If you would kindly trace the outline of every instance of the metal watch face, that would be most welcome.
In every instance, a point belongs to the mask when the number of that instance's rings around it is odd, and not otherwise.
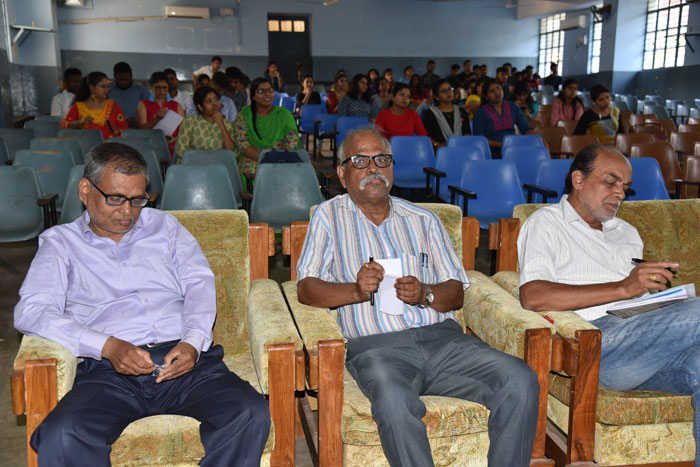
[[[428,292],[426,296],[426,302],[428,306],[432,306],[432,304],[434,300],[434,295],[430,289],[428,289]]]

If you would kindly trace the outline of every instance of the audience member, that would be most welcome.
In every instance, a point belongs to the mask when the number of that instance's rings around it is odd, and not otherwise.
[[[562,84],[562,77],[558,75],[558,63],[551,63],[550,68],[551,74],[544,79],[544,84],[552,86],[554,90],[558,90],[560,85]]]
[[[454,63],[451,67],[450,75],[446,78],[451,86],[452,86],[454,90],[456,90],[461,86],[461,82],[458,78],[459,70],[459,65]]]
[[[520,273],[520,301],[524,308],[537,311],[572,310],[601,331],[599,384],[616,391],[637,389],[691,395],[693,407],[697,406],[700,399],[700,298],[695,298],[625,319],[606,313],[609,307],[619,301],[645,295],[652,291],[663,291],[673,279],[671,268],[683,268],[679,258],[659,258],[652,256],[645,262],[637,264],[631,258],[644,258],[648,252],[664,257],[663,251],[647,252],[637,229],[616,215],[632,182],[632,169],[627,158],[612,147],[588,146],[575,157],[566,179],[566,193],[559,203],[541,208],[528,217],[520,230],[517,247]],[[692,432],[698,445],[700,415],[695,410]],[[700,449],[696,449],[694,466],[700,465]],[[692,241],[689,235],[674,241]]]
[[[418,114],[421,119],[421,121],[429,107],[434,106],[434,99],[433,90],[429,89],[426,94],[427,96],[415,109],[416,113]],[[412,100],[411,108],[413,108],[413,102]]]
[[[425,89],[432,89],[434,84],[441,78],[436,74],[434,72],[436,65],[435,61],[431,59],[427,62],[426,67],[426,72],[421,78],[421,83]]]
[[[253,80],[251,84],[251,104],[243,108],[235,121],[233,134],[241,178],[254,176],[258,159],[262,150],[269,149],[297,149],[299,140],[297,126],[292,113],[280,106],[273,106],[274,90],[270,82],[265,77],[260,77]]]
[[[437,106],[429,106],[428,111],[423,115],[422,120],[426,130],[436,146],[445,146],[450,136],[457,135],[465,135],[470,134],[469,117],[467,112],[463,109],[454,104],[454,91],[447,79],[442,79],[437,82],[433,88],[434,95],[437,96]]]
[[[337,114],[337,107],[343,97],[344,98],[348,91],[347,87],[348,83],[347,75],[345,73],[337,72],[334,78],[334,85],[328,95],[327,104],[327,109],[329,114]]]
[[[219,100],[222,105],[221,111],[226,119],[233,121],[235,121],[238,111],[234,102],[231,98],[225,95],[224,92],[230,87],[230,80],[224,72],[216,71],[214,74],[210,82],[210,87],[214,89],[219,96]]]
[[[210,81],[211,81],[208,75],[204,74],[200,74],[197,79],[194,83],[194,87],[195,93],[197,89],[203,87],[209,87]],[[186,116],[198,115],[198,109],[197,109],[192,96],[187,102],[184,108]]]
[[[409,85],[410,92],[411,96],[411,108],[417,108],[422,102],[428,98],[428,90],[423,86],[421,78],[417,75],[414,74],[411,79]]]
[[[469,75],[473,74],[472,73],[472,64],[471,60],[467,59],[463,61],[463,71],[461,72],[457,75],[457,79],[461,82],[465,82],[469,79]]]
[[[140,85],[133,83],[132,69],[129,64],[122,62],[115,64],[113,69],[114,77],[114,85],[109,89],[108,98],[114,100],[121,108],[127,120],[129,127],[137,127],[138,123],[136,116],[137,107],[140,101],[148,98],[150,94],[147,89]]]
[[[313,90],[314,84],[314,80],[312,74],[308,74],[303,77],[301,85],[301,91],[296,96],[296,112],[300,114],[302,105],[321,105],[321,98],[319,93]]]
[[[591,98],[593,102],[593,108],[586,110],[582,115],[574,131],[575,135],[591,134],[597,136],[599,140],[602,144],[613,144],[617,134],[624,131],[619,120],[620,112],[618,108],[610,105],[611,99],[609,91],[603,85],[596,85],[591,88]]]
[[[222,63],[222,60],[220,56],[213,56],[211,59],[211,64],[203,66],[193,72],[193,82],[196,82],[198,78],[201,74],[206,74],[210,79],[214,76],[212,75],[219,70]]]
[[[227,91],[227,96],[233,100],[237,110],[240,109],[249,103],[249,98],[247,94],[245,82],[247,78],[238,67],[233,66],[226,68],[225,73],[229,79],[229,87]]]
[[[235,149],[235,144],[233,139],[234,129],[234,122],[227,119],[221,112],[222,106],[220,102],[218,93],[212,88],[204,86],[197,89],[193,97],[194,103],[198,113],[195,115],[187,116],[180,125],[179,132],[175,148],[175,163],[181,163],[184,152],[191,149],[200,149],[204,150],[215,149]]]
[[[129,127],[125,117],[118,103],[108,97],[109,80],[103,72],[92,72],[82,80],[81,87],[75,98],[75,102],[71,107],[67,114],[60,124],[61,128],[99,129],[102,133],[105,140],[121,136],[122,132]]]
[[[271,60],[268,65],[264,74],[264,77],[268,79],[272,83],[273,89],[277,92],[283,92],[284,84],[282,78],[275,61]]]
[[[409,84],[411,79],[414,74],[414,69],[411,65],[409,65],[404,68],[403,76],[397,81],[405,84]]]
[[[211,78],[206,74],[199,74],[195,82],[195,87],[194,85],[195,90],[200,87],[209,87],[211,80]]]
[[[375,124],[378,130],[389,140],[394,136],[411,136],[416,135],[427,136],[427,133],[418,114],[410,108],[410,90],[408,86],[402,83],[394,83],[392,90],[392,99],[390,107],[379,112]]]
[[[498,81],[489,77],[483,85],[483,91],[482,95],[483,103],[476,112],[473,121],[473,134],[486,136],[490,145],[493,156],[499,157],[504,135],[516,134],[515,129],[519,130],[521,134],[532,133],[532,129],[519,107],[515,103],[503,100],[503,91]]]
[[[425,424],[421,419],[427,411],[419,395],[456,397],[485,405],[490,411],[488,464],[494,466],[529,467],[538,414],[538,384],[536,375],[523,360],[495,350],[462,330],[452,311],[463,306],[464,289],[469,286],[469,279],[439,218],[430,211],[389,194],[394,181],[390,143],[372,129],[351,132],[337,150],[337,175],[348,193],[321,204],[311,217],[308,233],[297,267],[299,301],[312,307],[337,308],[340,328],[347,340],[346,367],[370,402],[384,454],[391,466],[433,466],[433,461]],[[369,299],[385,278],[385,270],[376,259],[401,258],[403,276],[393,282],[397,298],[403,303],[399,315],[386,313],[381,294],[375,294],[373,304]],[[429,258],[427,266],[419,264],[418,253]]]
[[[375,118],[380,109],[374,106],[371,93],[369,89],[367,76],[363,74],[358,74],[353,77],[349,92],[340,102],[337,108],[337,112],[339,116],[356,117],[365,117],[371,120]]]
[[[383,73],[382,77],[386,79],[390,84],[390,86],[392,85],[394,81],[393,76],[393,70],[390,68],[386,68]]]
[[[486,64],[484,64],[480,66],[480,73],[482,77],[488,77],[488,68]]]
[[[188,106],[192,106],[192,93],[185,91],[178,90],[179,81],[176,73],[171,67],[163,70],[167,77],[169,98],[180,104],[181,108],[186,112]]]
[[[528,65],[525,69],[522,79],[527,82],[528,85],[533,92],[538,90],[538,82],[537,78],[533,74],[534,70],[532,66]]]
[[[536,117],[539,107],[539,103],[535,101],[531,94],[531,90],[526,82],[520,82],[515,85],[513,93],[510,100],[514,102],[528,119],[533,119]]]
[[[199,432],[206,451],[200,465],[257,465],[267,441],[271,422],[266,398],[224,365],[222,347],[211,343],[217,303],[215,277],[197,241],[171,214],[147,207],[148,168],[144,158],[128,145],[104,142],[87,153],[84,174],[78,185],[78,195],[88,211],[69,224],[55,226],[41,234],[37,253],[20,290],[20,300],[15,309],[15,327],[21,332],[54,341],[81,359],[75,374],[75,383],[31,436],[31,445],[38,454],[38,465],[101,466],[110,465],[111,446],[130,422],[149,416],[161,414],[189,415],[201,422]]]
[[[73,103],[76,95],[79,91],[81,86],[82,76],[81,70],[72,67],[65,69],[63,83],[64,88],[63,91],[53,97],[51,103],[50,116],[56,116],[65,117]]]
[[[373,68],[371,68],[368,72],[367,74],[368,78],[368,84],[372,93],[376,93],[378,90],[378,85],[379,75],[377,70]]]
[[[147,99],[142,100],[138,105],[137,114],[139,128],[144,129],[152,129],[162,120],[169,111],[175,112],[184,118],[185,113],[182,107],[177,101],[170,99],[169,90],[168,77],[165,72],[156,72],[151,75],[149,82],[152,90],[152,95]],[[177,127],[172,134],[165,134],[169,149],[171,154],[175,147],[175,143],[178,133]]]
[[[380,111],[388,108],[389,104],[391,100],[390,89],[390,83],[383,77],[379,79],[378,85],[378,89],[377,93],[372,96],[373,106],[377,114]]]
[[[464,108],[468,111],[470,121],[473,121],[474,115],[481,104],[481,97],[483,89],[484,79],[480,78],[476,80],[471,80],[474,84],[469,87],[469,93],[465,102]]]
[[[578,96],[578,85],[575,79],[567,79],[563,84],[562,89],[552,103],[550,122],[551,126],[556,126],[557,122],[561,120],[579,120],[584,112],[584,104]]]

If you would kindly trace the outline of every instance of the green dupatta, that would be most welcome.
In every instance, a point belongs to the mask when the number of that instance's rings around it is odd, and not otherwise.
[[[297,127],[293,116],[287,109],[277,106],[273,107],[271,113],[267,116],[263,118],[257,115],[256,122],[257,135],[253,126],[253,114],[250,106],[244,106],[241,111],[246,122],[248,138],[248,143],[257,149],[267,149],[271,148],[277,143],[286,139],[290,131],[297,133]]]

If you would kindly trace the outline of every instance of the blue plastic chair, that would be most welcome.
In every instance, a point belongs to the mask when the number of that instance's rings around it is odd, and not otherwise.
[[[481,229],[487,229],[490,222],[496,222],[501,218],[512,217],[513,207],[519,204],[525,204],[525,199],[522,192],[522,185],[515,165],[512,161],[502,160],[480,160],[476,161],[466,161],[463,166],[459,184],[459,188],[476,194],[476,198],[466,200],[462,195],[456,195],[455,204],[462,205],[464,216],[476,217],[479,221]]]
[[[659,95],[645,95],[645,100],[650,101],[652,101],[656,103],[656,105],[663,106],[665,106],[665,101],[663,97]]]
[[[273,100],[273,106],[281,106],[283,98],[288,97],[289,97],[287,93],[285,92],[275,92]]]
[[[517,146],[511,145],[502,150],[502,159],[514,162],[517,168],[520,179],[523,184],[536,184],[537,166],[540,160],[550,160],[550,155],[547,149],[542,146]],[[523,188],[524,195],[527,196],[525,188]]]
[[[281,103],[281,107],[285,108],[291,112],[289,113],[295,114],[296,108],[296,97],[292,96],[286,96],[288,97],[283,97]]]
[[[535,180],[535,185],[552,190],[556,191],[556,196],[548,196],[547,203],[556,203],[560,201],[561,197],[564,193],[565,187],[565,180],[571,165],[573,161],[568,159],[545,159],[538,162],[537,167],[537,172]],[[533,203],[539,203],[543,202],[542,195],[536,194],[533,198]]]
[[[492,157],[490,148],[488,142],[487,137],[479,135],[477,136],[453,136],[448,139],[447,143],[447,147],[453,147],[474,146],[479,148],[484,153],[485,159],[491,159]]]
[[[62,137],[77,138],[81,144],[83,155],[86,155],[93,147],[103,143],[104,139],[101,131],[97,129],[60,129],[57,133],[57,137]]]
[[[394,185],[398,187],[415,189],[418,188],[425,188],[426,175],[423,170],[425,167],[435,168],[435,155],[430,138],[426,136],[394,136],[390,142],[394,163],[393,171],[394,173]]]
[[[0,242],[15,242],[28,240],[36,237],[44,230],[44,216],[42,212],[42,208],[37,205],[37,199],[42,195],[36,171],[32,167],[20,166],[0,166],[0,195],[4,201],[0,205]]]
[[[31,139],[30,149],[37,150],[50,151],[63,150],[68,151],[71,156],[74,164],[84,164],[83,151],[80,143],[76,138],[62,137],[55,137],[53,138],[45,137]]]
[[[288,149],[282,150],[270,149],[262,150],[259,155],[258,159],[258,163],[261,163],[265,158],[268,153],[276,152],[289,153],[295,153],[298,155],[302,162],[310,162],[310,156],[308,152],[304,149],[298,148],[300,149],[286,150]]]
[[[168,169],[165,180],[161,204],[161,210],[199,210],[222,209],[237,209],[237,204],[226,167],[220,164],[210,165],[173,165]]]
[[[322,105],[312,105],[308,104],[302,106],[300,112],[301,112],[299,124],[299,130],[301,135],[307,135],[306,140],[306,148],[308,152],[310,135],[314,134],[316,124],[314,123],[320,120],[323,109]]]
[[[150,194],[159,193],[159,197],[155,201],[155,205],[157,208],[160,204],[161,198],[163,191],[163,179],[159,161],[154,149],[151,141],[147,139],[121,138],[119,142],[130,146],[137,150],[144,158],[147,164],[150,182],[147,189]]]
[[[17,152],[12,166],[25,166],[34,168],[37,173],[41,190],[41,196],[54,193],[59,195],[56,204],[57,211],[61,211],[71,170],[74,165],[72,157],[68,151],[64,150],[59,150],[47,151],[28,149],[24,149]]]
[[[35,117],[35,120],[40,121],[56,121],[60,123],[63,119],[64,117],[60,116],[44,115],[39,115]]]
[[[633,173],[631,188],[636,192],[625,198],[632,201],[637,200],[663,200],[670,199],[660,167],[656,159],[644,157],[645,158],[630,158],[629,161],[632,167]]]
[[[28,129],[0,128],[0,137],[5,141],[8,151],[8,160],[13,160],[16,152],[22,149],[29,149],[31,141],[35,136],[33,129]]]
[[[158,129],[128,129],[123,132],[123,137],[132,138],[145,138],[149,139],[153,142],[153,146],[160,162],[166,164],[170,164],[171,160],[171,157],[165,136],[162,130]]]
[[[242,201],[241,192],[243,188],[238,168],[235,154],[232,150],[222,149],[220,150],[188,150],[183,153],[182,165],[205,165],[220,164],[225,166],[228,172],[234,196],[238,207],[242,206]]]
[[[35,137],[56,137],[57,133],[59,129],[60,121],[50,120],[38,120],[27,120],[25,123],[24,128],[34,130]]]
[[[5,163],[5,161],[10,160],[8,147],[3,138],[0,138],[0,165],[6,164]]]
[[[542,138],[538,135],[532,134],[534,135],[506,135],[503,139],[501,153],[507,148],[511,146],[538,146],[545,147]]]
[[[335,139],[336,149],[341,144],[345,137],[347,133],[353,130],[361,128],[369,128],[370,126],[369,120],[365,117],[339,117],[336,126],[336,135]]]
[[[324,201],[316,175],[314,167],[309,163],[290,163],[274,164],[258,164],[255,176],[255,190],[250,209],[250,223],[266,223],[280,232],[283,226],[289,226],[291,222],[308,220],[311,207]]]
[[[70,223],[79,217],[83,212],[85,208],[78,194],[78,185],[83,176],[84,170],[84,165],[74,165],[71,169],[69,178],[65,194],[61,213],[59,217],[58,224]]]
[[[475,146],[465,146],[461,147],[442,147],[438,149],[435,161],[435,170],[445,173],[445,177],[440,178],[437,196],[442,200],[448,203],[450,202],[450,194],[448,189],[448,185],[458,185],[461,177],[461,169],[465,161],[474,160],[487,160],[484,155],[481,149]],[[435,192],[435,179],[431,178],[430,188]]]

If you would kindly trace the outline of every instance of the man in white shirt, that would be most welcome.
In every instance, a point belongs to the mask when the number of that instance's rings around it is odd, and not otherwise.
[[[211,65],[206,65],[201,67],[193,72],[193,82],[197,82],[198,75],[205,74],[211,79],[215,72],[219,71],[222,61],[221,56],[213,56],[211,60]]]
[[[178,80],[176,72],[173,69],[169,68],[164,70],[164,72],[168,78],[168,82],[169,94],[171,99],[177,102],[181,105],[183,109],[187,109],[189,105],[193,105],[192,102],[192,93],[186,91],[182,91],[178,89],[179,80]]]
[[[632,169],[627,159],[615,149],[598,145],[587,147],[578,154],[572,163],[566,182],[568,196],[563,196],[559,204],[541,208],[530,216],[521,229],[518,240],[520,276],[520,300],[523,307],[534,311],[557,310],[573,310],[602,331],[599,384],[617,390],[644,389],[691,395],[694,407],[700,402],[700,298],[694,299],[625,319],[605,313],[612,303],[640,296],[650,290],[664,290],[674,277],[670,269],[680,267],[678,262],[651,260],[637,264],[631,259],[643,257],[643,242],[633,226],[615,216],[632,181]],[[700,432],[698,416],[694,416],[694,431],[696,443]],[[695,465],[700,465],[700,451],[695,458]]]
[[[74,101],[75,95],[80,91],[82,76],[81,70],[72,67],[66,69],[64,72],[64,81],[63,79],[64,90],[52,98],[50,116],[56,116],[65,117]]]

